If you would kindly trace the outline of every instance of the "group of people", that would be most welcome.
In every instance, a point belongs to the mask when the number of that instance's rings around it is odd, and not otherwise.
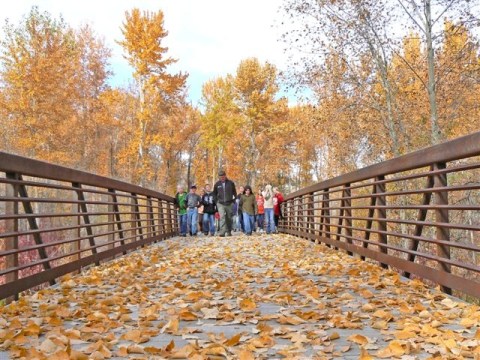
[[[182,236],[190,235],[195,236],[199,231],[206,235],[214,236],[216,232],[220,237],[231,236],[234,229],[249,235],[256,231],[261,231],[265,228],[267,234],[276,232],[281,214],[281,204],[283,200],[283,196],[278,189],[268,184],[256,196],[250,185],[241,186],[237,192],[234,182],[226,177],[225,170],[220,170],[219,179],[211,190],[210,184],[206,184],[200,195],[196,193],[197,189],[196,185],[191,186],[188,193],[182,185],[178,185],[175,197],[175,205],[178,211],[180,232]],[[218,225],[215,224],[218,218]]]

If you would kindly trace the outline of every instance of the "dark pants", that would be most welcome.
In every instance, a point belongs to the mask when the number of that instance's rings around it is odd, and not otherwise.
[[[219,235],[224,235],[227,233],[231,233],[232,229],[233,215],[233,204],[226,205],[224,204],[218,203],[217,206],[220,217],[220,226]]]

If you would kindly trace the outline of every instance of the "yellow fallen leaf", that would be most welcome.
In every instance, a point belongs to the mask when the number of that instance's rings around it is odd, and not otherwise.
[[[36,335],[38,336],[40,334],[41,330],[40,326],[33,322],[30,322],[23,330],[25,335],[27,336]]]
[[[256,309],[256,304],[253,300],[246,298],[248,299],[242,299],[239,304],[240,307],[242,311],[252,311]]]
[[[414,338],[418,335],[417,334],[411,331],[405,330],[401,330],[403,331],[396,331],[394,335],[396,339],[401,340],[406,340]]]
[[[363,348],[361,348],[360,351],[360,355],[359,360],[374,360],[374,359],[368,352],[368,351]]]
[[[217,345],[214,345],[202,351],[202,353],[206,355],[217,355],[226,356],[227,354],[226,350],[222,347]]]
[[[122,357],[128,357],[128,351],[127,347],[121,346],[117,352],[117,356]]]
[[[137,344],[133,344],[129,346],[128,347],[127,349],[129,354],[145,354],[144,347],[143,347]]]
[[[331,340],[335,340],[340,338],[340,335],[336,332],[334,332],[328,336],[328,339]]]
[[[350,341],[351,341],[363,346],[364,345],[368,344],[368,338],[362,335],[358,334],[353,334],[346,339]]]
[[[254,354],[251,352],[247,350],[243,349],[244,350],[240,350],[237,355],[239,360],[255,360]]]
[[[187,310],[183,310],[178,314],[180,320],[189,321],[194,321],[198,319],[197,315]]]
[[[238,334],[237,334],[232,337],[225,342],[224,345],[227,346],[231,347],[232,346],[236,346],[240,341],[240,339],[243,334],[244,333],[240,333]]]
[[[470,318],[464,318],[460,321],[460,325],[461,325],[467,328],[471,328],[471,327],[479,325],[478,324],[478,320]]]
[[[387,347],[383,349],[378,351],[376,355],[377,356],[381,358],[398,357],[403,356],[406,352],[406,346],[399,342],[394,340],[389,343]]]

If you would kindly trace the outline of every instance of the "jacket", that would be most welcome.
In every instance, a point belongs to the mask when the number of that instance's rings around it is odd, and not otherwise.
[[[202,197],[202,203],[204,207],[204,213],[209,214],[213,214],[217,211],[215,202],[213,192],[208,192],[210,193],[205,193]]]
[[[224,185],[221,180],[216,182],[213,189],[214,199],[216,204],[229,205],[233,203],[236,194],[236,190],[234,182],[226,178]]]
[[[274,211],[274,215],[277,216],[281,216],[281,208],[280,206],[281,204],[284,200],[283,195],[280,193],[278,193],[274,195],[273,199]]]
[[[264,198],[264,208],[267,209],[273,209],[274,205],[273,200],[273,192],[272,187],[271,185],[267,185],[265,191],[262,192],[262,194]]]
[[[240,202],[242,210],[242,212],[246,213],[249,215],[255,215],[257,212],[257,204],[256,200],[255,195],[252,194],[248,195],[242,194],[240,197]]]
[[[187,209],[186,211],[187,206],[186,201],[187,193],[185,192],[181,193],[176,193],[174,203],[175,207],[178,209],[179,215],[183,215],[187,213]]]

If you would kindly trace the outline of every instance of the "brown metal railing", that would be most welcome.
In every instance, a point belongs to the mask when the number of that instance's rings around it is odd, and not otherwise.
[[[102,260],[107,260],[141,246],[176,235],[178,226],[172,197],[134,185],[80,171],[22,157],[0,152],[0,299],[16,296],[23,291],[48,283],[53,284],[58,277],[92,264],[98,265]]]
[[[408,277],[416,276],[439,285],[444,292],[451,293],[452,288],[480,299],[480,132],[355,171],[300,190],[288,195],[282,205],[284,217],[280,224],[279,231],[316,241],[345,251],[349,254],[378,261],[381,266],[394,268]]]

